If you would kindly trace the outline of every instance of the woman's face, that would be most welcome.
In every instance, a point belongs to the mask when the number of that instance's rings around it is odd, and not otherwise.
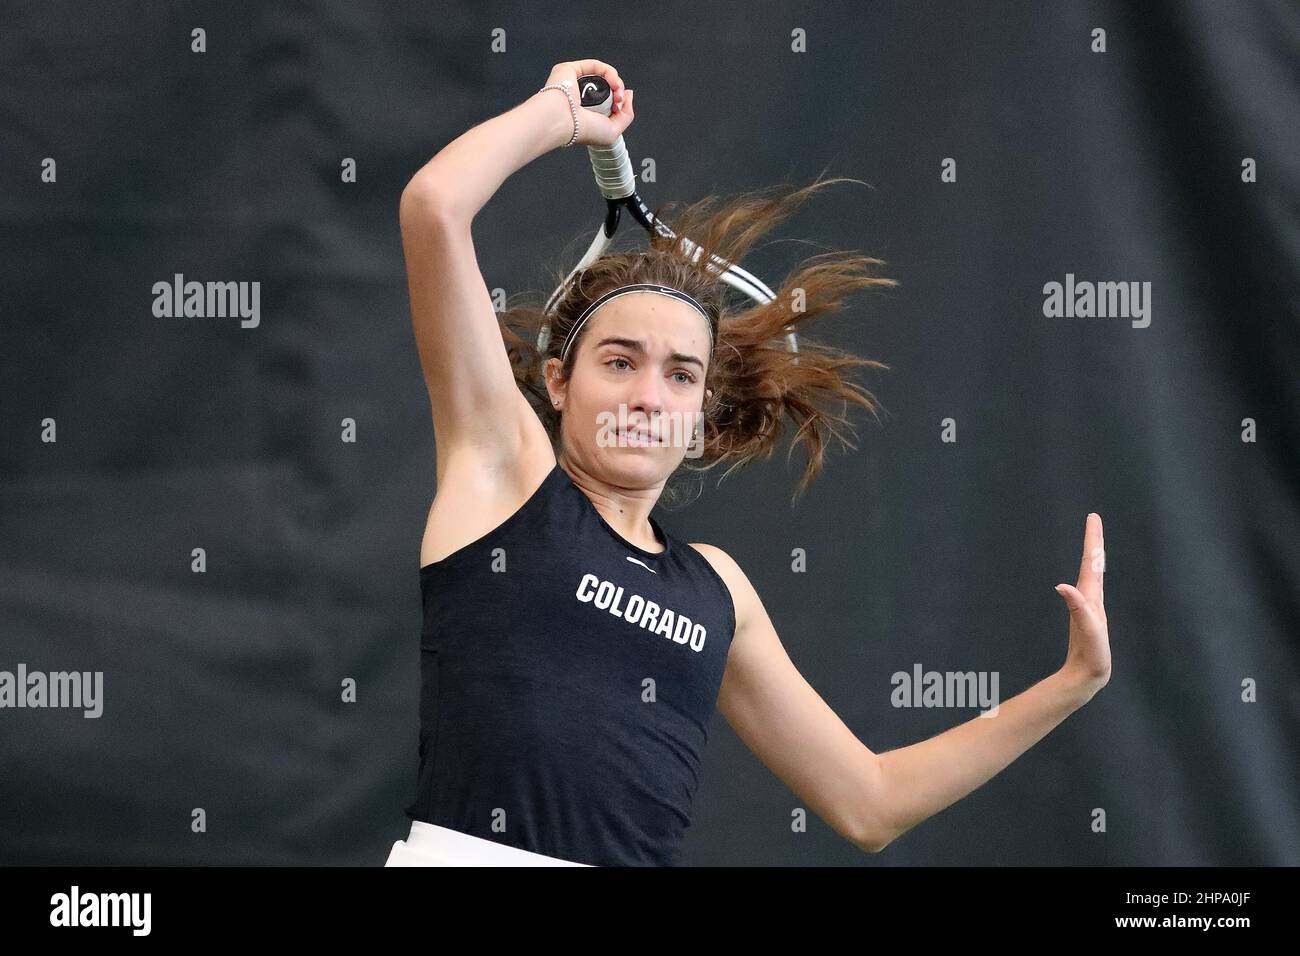
[[[641,488],[664,481],[688,454],[698,454],[699,444],[691,445],[696,427],[703,436],[702,410],[706,395],[704,382],[710,355],[709,324],[694,308],[676,299],[649,291],[620,296],[599,307],[584,323],[571,378],[562,391],[552,387],[552,398],[560,398],[562,417],[562,448],[586,471],[614,484]]]

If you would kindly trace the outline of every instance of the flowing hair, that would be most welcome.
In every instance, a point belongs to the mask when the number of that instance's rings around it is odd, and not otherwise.
[[[714,392],[703,408],[703,448],[700,457],[684,459],[677,473],[703,473],[723,463],[731,463],[721,478],[752,461],[769,458],[781,439],[786,418],[796,427],[786,460],[799,442],[806,448],[808,463],[791,500],[796,502],[822,470],[828,436],[856,450],[843,431],[856,435],[847,417],[849,402],[862,406],[879,421],[880,404],[868,390],[845,378],[844,372],[860,366],[889,370],[888,365],[809,340],[802,327],[813,318],[839,309],[848,295],[859,290],[895,287],[898,282],[870,274],[883,260],[847,252],[826,252],[806,258],[791,271],[770,303],[760,304],[731,289],[702,265],[710,253],[741,265],[754,244],[816,192],[832,184],[862,180],[818,177],[805,186],[780,185],[741,193],[724,200],[712,195],[688,205],[673,201],[655,212],[678,235],[676,240],[652,233],[648,250],[604,254],[572,279],[554,308],[550,340],[543,352],[535,347],[544,318],[544,303],[522,302],[499,313],[499,321],[517,384],[537,413],[558,451],[561,415],[551,404],[542,373],[546,360],[559,357],[574,323],[585,307],[607,291],[628,283],[654,282],[685,291],[706,308],[717,334],[704,385]],[[669,511],[687,502],[671,478],[660,500]],[[559,373],[562,382],[571,376],[585,324]],[[785,338],[787,326],[797,331],[799,352],[789,353]],[[552,290],[563,282],[569,270],[552,266]],[[698,260],[682,246],[686,237],[705,250]]]

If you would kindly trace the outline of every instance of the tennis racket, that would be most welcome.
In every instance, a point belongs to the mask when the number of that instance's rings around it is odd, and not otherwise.
[[[651,233],[673,240],[678,236],[665,222],[655,216],[637,193],[635,175],[622,135],[609,147],[588,146],[588,151],[596,183],[607,203],[604,220],[587,251],[547,301],[544,312],[547,317],[539,332],[537,343],[538,351],[544,351],[550,341],[551,329],[549,317],[572,278],[598,258],[611,243],[620,222],[622,208],[627,207],[633,219]],[[777,297],[766,284],[743,268],[716,255],[710,255],[705,269],[761,305],[773,301]],[[609,116],[612,109],[612,89],[601,75],[585,75],[578,78],[581,107]],[[704,250],[687,237],[682,240],[683,249],[698,263]],[[798,354],[798,341],[793,327],[787,325],[785,339],[788,351]]]

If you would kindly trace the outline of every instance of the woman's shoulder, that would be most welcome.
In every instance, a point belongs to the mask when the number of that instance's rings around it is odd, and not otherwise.
[[[706,543],[690,542],[689,546],[702,555],[730,592],[738,626],[745,620],[755,595],[755,591],[744,572],[735,560],[722,548]]]
[[[695,542],[689,542],[689,546],[702,554],[717,571],[720,566],[735,566],[735,562],[723,549],[711,544]]]
[[[726,551],[719,547],[711,544],[695,542],[690,542],[689,546],[702,555],[705,559],[734,592],[739,585],[749,586],[748,579],[738,564]]]

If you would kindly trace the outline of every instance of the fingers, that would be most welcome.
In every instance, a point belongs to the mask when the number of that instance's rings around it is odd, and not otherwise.
[[[616,115],[616,121],[619,125],[620,132],[626,129],[635,118],[634,105],[634,90],[627,90],[623,104]]]
[[[1100,552],[1100,568],[1097,581],[1097,605],[1103,608],[1104,615],[1104,582],[1105,558],[1104,531],[1101,516],[1097,513],[1096,517],[1097,531],[1097,546]]]
[[[624,85],[616,69],[605,62],[593,59],[584,59],[573,63],[579,76],[594,74],[602,76],[610,85],[613,99],[612,109],[617,109],[620,103],[624,98]]]
[[[1102,584],[1105,560],[1101,518],[1097,513],[1090,513],[1086,520],[1083,551],[1078,578],[1077,587],[1089,600],[1099,605],[1103,602],[1103,589]]]
[[[1088,601],[1078,589],[1066,584],[1059,584],[1055,589],[1065,601],[1071,613],[1080,613],[1085,614],[1089,613]]]

